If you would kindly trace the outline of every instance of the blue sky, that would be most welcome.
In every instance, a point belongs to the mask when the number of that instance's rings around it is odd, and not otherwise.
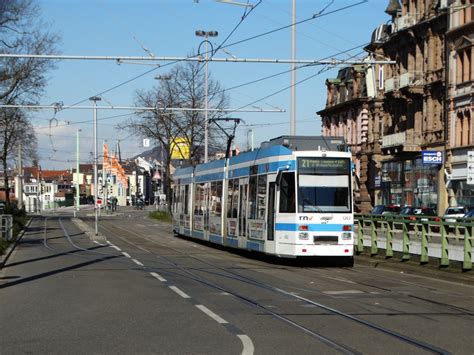
[[[50,24],[52,30],[61,34],[60,52],[65,55],[147,56],[142,45],[158,56],[186,56],[196,51],[202,39],[194,35],[196,30],[216,30],[220,35],[212,40],[217,47],[239,22],[244,11],[242,7],[204,0],[38,0],[44,20]],[[390,19],[384,12],[388,0],[369,0],[365,3],[297,26],[297,59],[319,59],[333,56],[338,53],[368,42],[374,28]],[[118,65],[112,61],[58,61],[56,70],[49,72],[49,82],[41,104],[62,102],[66,105],[77,103],[148,71],[151,66],[126,64]],[[76,129],[81,128],[81,161],[89,161],[92,148],[92,110],[66,110],[56,113],[49,110],[31,113],[38,133],[40,162],[43,168],[68,168],[74,166],[76,145],[75,140]],[[254,105],[265,109],[277,107],[285,109],[285,113],[239,113],[238,117],[243,118],[248,126],[241,125],[237,131],[236,143],[241,148],[246,149],[248,129],[253,128],[255,146],[264,140],[290,133],[290,90],[286,90]],[[332,69],[296,86],[296,98],[297,135],[320,135],[321,123],[315,112],[324,108],[326,99],[325,79],[337,76],[337,69]],[[291,0],[263,0],[238,28],[226,44],[237,42],[291,23]],[[228,88],[290,69],[289,64],[244,64],[211,62],[209,66],[210,73],[223,87]],[[289,28],[272,34],[229,47],[229,51],[239,58],[291,59],[291,33]],[[99,110],[98,141],[106,140],[112,148],[120,139],[122,157],[128,157],[144,150],[141,139],[130,135],[128,131],[119,131],[114,128],[124,117],[104,118],[127,114],[123,111]],[[259,83],[228,91],[231,107],[241,107],[290,85],[290,73]],[[103,95],[102,105],[133,106],[134,91],[138,89],[149,89],[156,84],[155,75],[167,73],[171,67],[165,66]],[[331,0],[297,0],[297,20],[307,19],[327,6]],[[317,73],[322,67],[316,66],[297,70],[297,82]],[[359,2],[358,0],[335,0],[325,11],[329,12]],[[49,127],[49,120],[54,117],[59,121],[58,126]],[[221,50],[215,57],[228,57]],[[337,59],[347,59],[348,55],[338,55]],[[360,48],[349,53],[353,55],[361,52]],[[250,0],[255,5],[258,0]],[[63,125],[67,120],[71,125]]]

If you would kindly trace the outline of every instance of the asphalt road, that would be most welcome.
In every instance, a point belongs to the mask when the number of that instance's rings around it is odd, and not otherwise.
[[[257,256],[251,253],[237,253],[173,236],[169,225],[148,219],[146,211],[123,210],[115,215],[101,218],[100,231],[105,238],[100,244],[92,242],[84,230],[93,228],[93,217],[85,214],[80,217],[86,223],[73,223],[67,214],[35,218],[19,244],[0,273],[0,354],[38,353],[73,354],[77,353],[124,354],[136,353],[171,354],[384,354],[473,353],[474,289],[472,273],[456,277],[434,272],[421,272],[375,267],[372,261],[357,258],[354,268],[342,268],[324,264],[308,265]]]

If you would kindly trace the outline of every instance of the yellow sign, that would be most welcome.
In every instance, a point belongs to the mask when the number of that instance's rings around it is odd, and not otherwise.
[[[175,138],[171,144],[171,159],[189,159],[190,157],[190,145],[187,139],[188,138]]]

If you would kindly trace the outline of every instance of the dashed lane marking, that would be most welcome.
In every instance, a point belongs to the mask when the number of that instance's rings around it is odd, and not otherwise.
[[[196,307],[220,324],[227,324],[228,322],[219,316],[203,305],[196,305]]]
[[[123,255],[128,258],[132,258],[131,257],[128,253],[124,252],[122,252]]]
[[[114,245],[111,245],[111,247],[120,252],[122,250],[120,248]]]
[[[191,298],[190,296],[185,293],[175,286],[169,286],[170,290],[171,289],[179,295],[184,298]]]
[[[132,259],[132,261],[136,264],[140,266],[144,266],[144,264],[139,261],[135,259]]]
[[[365,293],[363,291],[355,290],[342,290],[340,291],[326,291],[322,292],[325,294],[332,295],[336,295],[353,294],[361,294]]]
[[[162,282],[166,282],[166,279],[165,279],[161,276],[158,274],[154,272],[149,273],[154,277],[158,279],[158,280]]]

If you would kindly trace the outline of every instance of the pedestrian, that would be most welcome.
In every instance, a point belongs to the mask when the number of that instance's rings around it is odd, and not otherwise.
[[[115,196],[112,196],[112,211],[116,211],[117,210],[117,206],[118,200]]]

